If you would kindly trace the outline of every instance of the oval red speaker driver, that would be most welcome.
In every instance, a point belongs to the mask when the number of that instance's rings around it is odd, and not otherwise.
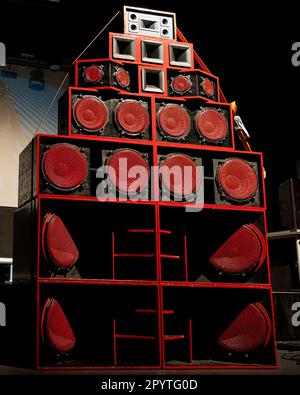
[[[244,225],[231,235],[214,253],[209,259],[209,263],[219,272],[227,274],[243,274],[253,270],[257,270],[265,260],[266,252],[264,237],[258,228],[252,224],[250,225]]]
[[[256,172],[250,164],[246,161],[242,159],[236,158],[231,158],[226,160],[217,168],[216,177],[216,182],[220,192],[227,200],[239,203],[244,203],[249,201],[254,198],[258,187],[258,177]]]
[[[201,83],[202,88],[205,94],[209,97],[213,97],[215,92],[214,84],[213,83],[210,79],[206,78],[205,77]]]
[[[178,153],[168,155],[161,163],[160,166],[160,178],[161,182],[165,189],[171,193],[175,197],[180,199],[184,198],[185,199],[195,198],[195,194],[198,190],[200,185],[200,172],[197,166],[195,161],[190,157],[186,155]]]
[[[42,338],[43,342],[49,345],[56,352],[62,354],[69,352],[73,349],[76,344],[76,339],[74,333],[68,320],[61,306],[57,300],[48,298],[46,301],[43,309],[41,322]]]
[[[189,77],[187,76],[181,75],[177,75],[179,76],[174,77],[171,82],[171,88],[175,93],[183,95],[183,94],[188,92],[192,87],[192,83]]]
[[[86,96],[81,97],[76,100],[73,109],[73,113],[74,119],[78,126],[85,131],[90,132],[96,132],[100,131],[104,129],[108,121],[109,117],[109,113],[107,108],[104,102],[99,98],[94,96],[90,96],[86,95]]]
[[[143,133],[148,128],[150,118],[147,110],[142,103],[136,100],[122,100],[116,107],[114,112],[115,118],[116,123],[120,131],[131,136],[139,135]]]
[[[61,191],[72,191],[80,187],[86,180],[88,173],[88,164],[86,158],[77,147],[66,143],[62,143],[60,144],[55,144],[48,149],[43,156],[42,161],[42,172],[46,181],[55,189]]]
[[[114,75],[115,80],[118,85],[123,88],[128,88],[130,84],[130,78],[129,74],[124,68],[120,67],[118,67],[115,72]]]
[[[212,108],[206,108],[197,112],[195,118],[195,126],[200,138],[204,138],[206,141],[217,143],[221,140],[227,137],[228,133],[228,124],[227,120],[224,115],[217,110]]]
[[[190,117],[186,109],[181,106],[177,104],[168,104],[165,106],[163,106],[159,109],[157,117],[158,123],[160,130],[164,136],[172,140],[179,140],[185,137],[189,133],[191,126],[191,122]]]
[[[104,74],[103,70],[101,66],[91,65],[86,67],[85,67],[83,71],[83,77],[86,83],[95,84],[101,82],[104,76]]]
[[[139,152],[131,149],[119,149],[107,158],[106,164],[106,168],[108,179],[111,185],[120,192],[126,194],[137,194],[143,191],[148,186],[150,174],[150,171],[148,163]]]
[[[66,272],[70,270],[74,265],[78,259],[79,253],[77,248],[68,230],[58,215],[48,213],[45,217],[42,229],[42,248],[45,259],[53,264],[55,268],[62,272]]]
[[[265,348],[269,342],[271,333],[271,323],[269,315],[260,303],[253,303],[244,308],[229,325],[221,335],[218,340],[218,345],[228,352],[235,353],[247,353],[259,349]]]

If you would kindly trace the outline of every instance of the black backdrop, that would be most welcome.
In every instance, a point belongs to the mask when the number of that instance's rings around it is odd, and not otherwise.
[[[8,56],[17,56],[22,52],[34,53],[37,58],[45,59],[58,52],[69,64],[115,13],[122,8],[123,4],[176,12],[178,26],[189,41],[194,43],[195,48],[212,72],[220,77],[221,86],[228,101],[237,100],[238,112],[252,136],[252,145],[254,150],[263,151],[267,176],[267,186],[269,229],[276,230],[279,226],[277,191],[279,183],[285,179],[296,175],[296,160],[299,156],[300,116],[298,89],[300,78],[300,68],[292,65],[292,44],[300,40],[300,31],[298,27],[298,12],[295,3],[285,1],[276,5],[270,5],[261,1],[226,2],[182,0],[182,2],[149,0],[145,1],[120,0],[100,1],[85,0],[80,2],[65,0],[55,3],[44,0],[34,1],[1,0],[0,5],[0,41],[7,43]],[[101,50],[95,43],[99,56],[101,56]]]

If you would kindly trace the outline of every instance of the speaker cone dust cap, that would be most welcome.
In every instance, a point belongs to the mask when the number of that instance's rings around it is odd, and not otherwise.
[[[217,185],[221,193],[223,193],[225,198],[235,201],[240,202],[244,202],[249,201],[255,196],[258,186],[258,179],[256,171],[253,168],[248,162],[242,159],[236,158],[232,158],[226,160],[218,167],[216,175],[216,179]]]
[[[88,165],[86,157],[83,155],[77,147],[66,143],[62,143],[60,144],[56,144],[50,147],[43,156],[42,163],[42,171],[46,180],[50,185],[59,190],[68,191],[76,189],[82,185],[86,179],[88,174]]]
[[[65,353],[71,351],[74,347],[76,343],[76,339],[70,324],[61,306],[57,300],[53,299],[48,299],[45,304],[42,319],[42,328],[43,340],[49,344],[53,350],[59,353]]]
[[[139,152],[131,149],[119,149],[109,156],[106,162],[108,179],[111,184],[115,188],[121,192],[126,193],[141,193],[148,185],[150,174],[149,166],[148,163]]]
[[[69,270],[77,261],[79,256],[79,252],[68,230],[62,221],[59,216],[55,215],[48,214],[45,218],[45,222],[43,228],[43,249],[46,259],[49,257],[54,265],[63,270]]]
[[[109,113],[107,108],[104,102],[100,98],[92,96],[84,96],[78,99],[77,99],[74,105],[73,112],[74,118],[78,126],[86,131],[92,132],[96,132],[104,129],[108,121],[109,117]]]
[[[119,103],[116,107],[115,112],[115,120],[118,126],[121,131],[130,135],[139,135],[144,132],[147,128],[149,124],[150,117],[148,112],[144,106],[140,102],[136,100],[124,100]]]
[[[83,76],[84,80],[88,83],[95,84],[101,82],[104,76],[104,73],[101,67],[94,65],[93,65],[86,67],[83,71]]]
[[[191,121],[188,112],[182,106],[175,104],[168,104],[165,106],[161,107],[158,113],[158,123],[162,133],[167,137],[171,139],[177,140],[182,138],[186,136],[189,132],[191,127]]]
[[[187,92],[192,88],[192,84],[190,78],[187,76],[181,75],[177,75],[179,76],[174,77],[171,82],[171,88],[175,93],[179,94],[183,94]]]
[[[209,141],[214,142],[218,142],[226,137],[228,133],[228,124],[226,118],[220,112],[215,109],[208,108],[203,110],[198,111],[195,117],[195,126],[197,131],[199,135]]]
[[[218,345],[229,352],[238,353],[246,353],[261,347],[265,347],[270,339],[271,323],[268,314],[264,308],[259,302],[254,304],[250,304],[240,312],[236,318],[230,324],[219,338],[218,341]]]
[[[217,270],[227,274],[240,274],[245,273],[252,269],[257,269],[264,260],[265,258],[265,244],[263,236],[258,228],[253,225],[250,226],[244,225],[235,232],[216,250],[209,260],[210,264]]]
[[[181,198],[188,198],[193,196],[197,191],[200,185],[200,172],[197,166],[195,161],[190,157],[186,155],[178,153],[168,155],[161,163],[160,168],[160,175],[161,181],[163,185],[173,196]]]

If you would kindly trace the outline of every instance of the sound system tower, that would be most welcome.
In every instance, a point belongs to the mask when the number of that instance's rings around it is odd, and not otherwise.
[[[23,308],[22,326],[30,327],[31,338],[24,339],[21,333],[14,337],[15,349],[24,356],[30,347],[32,360],[37,369],[194,369],[218,367],[227,368],[276,368],[275,336],[266,225],[266,208],[262,153],[235,150],[232,107],[220,95],[219,80],[205,69],[191,43],[186,42],[176,26],[175,14],[124,6],[124,33],[109,33],[109,52],[107,57],[76,60],[70,82],[71,86],[59,101],[59,135],[38,134],[20,156],[19,206],[15,214],[14,253],[15,281],[28,289],[34,301]]]

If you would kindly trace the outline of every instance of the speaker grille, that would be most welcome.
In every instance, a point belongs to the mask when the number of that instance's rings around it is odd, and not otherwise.
[[[86,67],[83,71],[83,77],[86,83],[95,84],[101,82],[104,76],[104,73],[101,67],[94,65],[93,65]]]
[[[123,68],[122,67],[118,67],[115,72],[114,75],[116,81],[119,86],[123,88],[127,88],[130,84],[130,77],[128,72]]]
[[[42,317],[42,328],[43,340],[49,344],[53,350],[59,353],[63,353],[71,351],[74,347],[76,343],[76,339],[72,329],[68,320],[60,304],[54,299],[47,299],[44,309],[44,313]]]
[[[239,353],[245,353],[256,349],[262,346],[266,346],[268,340],[268,332],[271,330],[269,325],[270,319],[267,313],[260,303],[250,304],[239,314],[218,339],[218,344],[224,349],[230,352]]]
[[[88,164],[86,159],[77,147],[65,143],[53,145],[44,155],[42,161],[42,171],[44,176],[48,183],[56,189],[66,191],[71,191],[81,186],[86,179],[88,172]]]
[[[256,191],[258,187],[258,179],[257,175],[255,171],[248,162],[242,159],[231,158],[226,160],[218,167],[216,175],[216,181],[219,189],[224,195],[227,199],[239,202],[246,202],[251,200],[255,195]]]
[[[253,225],[250,226],[244,225],[230,236],[212,256],[209,261],[212,266],[217,270],[227,274],[241,274],[247,272],[252,269],[257,268],[258,264],[263,262],[265,257],[265,248],[263,236],[258,228]]]
[[[104,129],[108,121],[109,113],[107,108],[104,102],[100,99],[96,97],[90,96],[85,96],[76,100],[74,105],[73,112],[74,118],[79,127],[89,132],[96,132]]]
[[[43,236],[43,247],[44,255],[46,259],[50,258],[52,263],[60,269],[68,271],[76,262],[78,258],[79,254],[78,250],[70,234],[61,219],[57,215],[53,215],[49,214],[45,219],[45,228]]]
[[[175,104],[168,104],[161,108],[158,113],[158,122],[161,132],[166,136],[171,139],[177,140],[182,138],[186,136],[189,132],[191,127],[191,121],[188,112],[182,106]]]
[[[189,91],[192,87],[192,83],[189,77],[187,76],[181,75],[177,75],[179,76],[174,77],[171,82],[171,88],[175,93],[179,94],[183,94]]]
[[[117,106],[115,110],[115,120],[120,130],[125,133],[131,135],[139,135],[144,132],[147,128],[149,124],[149,116],[148,112],[144,106],[139,102],[135,100],[125,100],[120,102]]]
[[[200,136],[211,142],[218,142],[226,137],[228,133],[228,124],[226,118],[220,112],[215,109],[210,109],[208,108],[197,112],[195,119],[195,123],[196,129]]]
[[[170,193],[176,197],[183,198],[188,198],[197,192],[200,184],[200,174],[195,162],[192,158],[186,155],[177,153],[168,155],[162,162],[160,168],[160,175],[161,181],[163,185]]]
[[[206,78],[205,77],[201,83],[202,88],[205,94],[209,97],[213,97],[215,92],[215,90],[214,85],[210,79]]]
[[[149,166],[147,162],[139,152],[131,149],[119,149],[109,156],[106,162],[108,179],[112,186],[121,192],[126,193],[141,193],[148,185],[150,173]]]

